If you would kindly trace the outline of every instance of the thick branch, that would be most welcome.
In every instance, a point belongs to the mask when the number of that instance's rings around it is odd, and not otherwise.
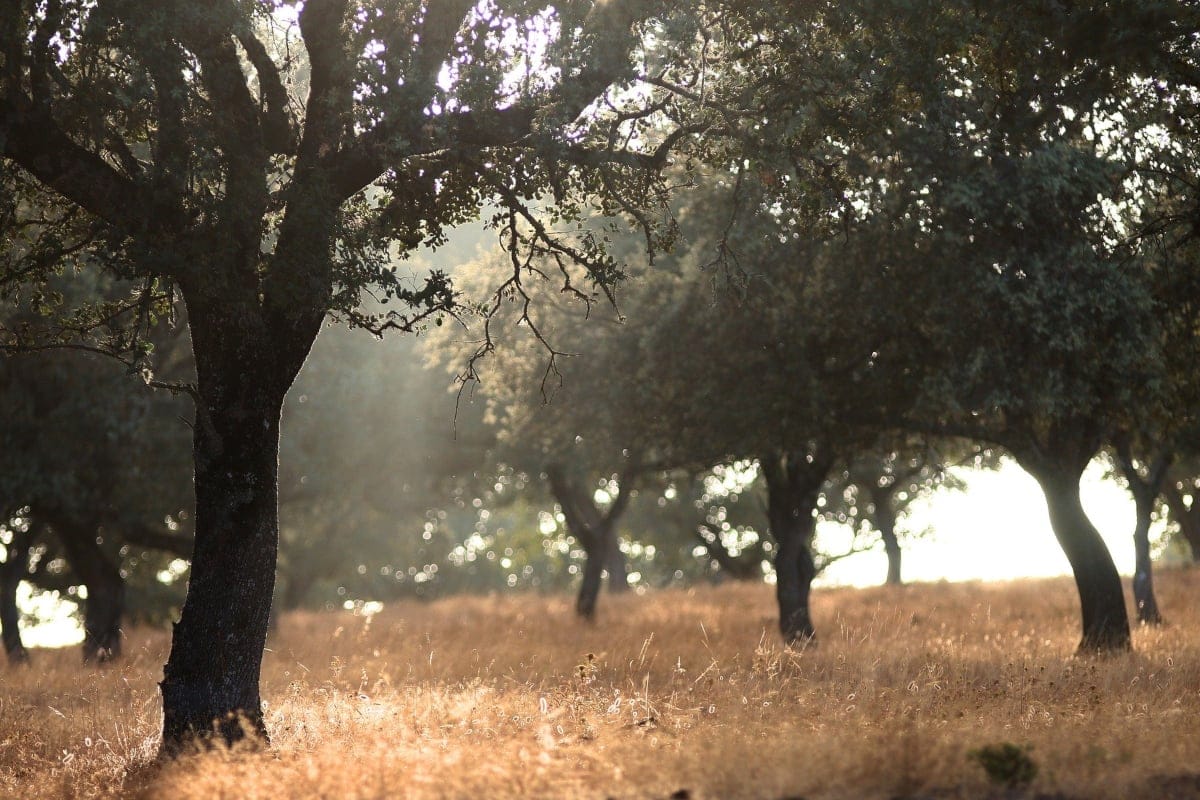
[[[99,155],[82,147],[65,134],[48,112],[35,108],[31,99],[21,93],[6,92],[0,99],[0,154],[10,159],[43,183],[95,216],[128,233],[135,233],[149,224],[135,212],[142,207],[141,198],[133,182],[122,176]]]
[[[281,78],[280,73],[263,44],[246,26],[239,26],[235,34],[257,74],[262,98],[261,127],[264,143],[271,153],[283,154],[290,152],[296,135],[288,110],[288,95]]]

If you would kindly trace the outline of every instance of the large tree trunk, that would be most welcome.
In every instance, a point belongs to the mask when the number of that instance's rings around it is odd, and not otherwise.
[[[278,539],[278,460],[279,426],[283,399],[296,370],[276,370],[272,353],[237,330],[236,321],[221,320],[215,328],[198,326],[198,314],[191,315],[199,385],[194,440],[196,512],[194,549],[187,592],[180,619],[173,629],[171,650],[160,686],[164,708],[163,753],[174,754],[189,740],[208,740],[215,734],[229,744],[249,735],[267,739],[259,690],[259,678],[273,595]],[[241,345],[231,338],[243,336]]]
[[[1079,646],[1080,652],[1128,650],[1131,646],[1131,635],[1120,576],[1102,538],[1085,513],[1080,499],[1079,482],[1086,460],[1081,466],[1042,459],[1031,465],[1028,460],[1021,462],[1040,484],[1046,499],[1051,526],[1072,568],[1080,599],[1082,618],[1082,636]]]
[[[33,532],[32,527],[24,531],[16,530],[12,531],[12,539],[7,549],[5,561],[0,567],[0,634],[7,659],[10,664],[24,664],[29,662],[28,652],[23,644],[19,628],[20,613],[16,603],[17,588],[27,571],[29,548],[32,542]]]
[[[87,588],[87,597],[84,609],[84,641],[82,651],[84,663],[104,663],[120,657],[122,650],[121,620],[124,612],[125,585],[119,568],[102,549],[96,540],[96,526],[84,524],[58,516],[49,516],[73,571]]]
[[[832,462],[824,456],[809,460],[804,452],[774,453],[760,460],[768,491],[767,513],[772,535],[776,542],[775,566],[777,599],[780,615],[779,622],[781,634],[788,645],[814,642],[816,634],[811,616],[809,603],[811,584],[817,573],[810,547],[815,528],[814,512],[821,487]]]

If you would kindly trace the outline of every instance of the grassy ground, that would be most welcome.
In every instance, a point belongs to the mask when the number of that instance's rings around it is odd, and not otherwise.
[[[1071,581],[925,585],[896,589],[818,591],[813,603],[821,645],[802,652],[787,652],[777,644],[770,587],[732,586],[604,599],[599,624],[580,627],[566,597],[459,598],[431,604],[394,604],[372,618],[342,614],[297,614],[284,619],[265,659],[264,691],[274,743],[268,752],[215,752],[159,767],[152,762],[160,711],[156,686],[168,641],[161,631],[132,631],[126,661],[99,673],[79,665],[77,651],[35,651],[32,669],[0,669],[0,796],[28,798],[146,797],[215,798],[669,797],[837,798],[1200,797],[1200,737],[1196,736],[1200,696],[1200,570],[1162,574],[1158,592],[1169,626],[1135,631],[1135,653],[1102,659],[1072,657],[1078,634],[1076,599]],[[1039,770],[1031,785],[1014,790],[992,784],[968,751],[1005,742],[1024,748]]]

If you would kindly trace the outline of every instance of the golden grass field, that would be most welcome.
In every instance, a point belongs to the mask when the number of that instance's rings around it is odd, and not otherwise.
[[[153,762],[160,712],[156,686],[169,638],[162,631],[134,630],[128,636],[126,660],[101,672],[81,666],[77,649],[36,652],[30,669],[0,668],[0,796],[18,798],[643,798],[908,798],[1200,798],[1200,570],[1180,570],[1159,576],[1159,597],[1169,626],[1135,631],[1135,653],[1102,659],[1075,657],[1078,603],[1070,580],[816,591],[813,603],[821,644],[800,652],[784,651],[777,640],[771,587],[760,585],[675,590],[603,599],[599,624],[581,627],[573,617],[570,598],[526,595],[393,604],[372,618],[347,614],[297,614],[284,618],[265,658],[264,689],[273,741],[270,751],[216,751],[160,766]],[[994,786],[967,752],[1002,741],[1029,747],[1040,772],[1025,790]]]

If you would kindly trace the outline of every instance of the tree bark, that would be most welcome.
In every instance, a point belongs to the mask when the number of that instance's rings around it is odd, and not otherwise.
[[[1169,456],[1161,456],[1149,465],[1148,474],[1143,480],[1133,461],[1127,441],[1120,441],[1117,447],[1117,458],[1135,502],[1136,518],[1134,534],[1135,558],[1135,569],[1132,586],[1138,621],[1144,624],[1158,625],[1163,622],[1154,591],[1149,534],[1155,502],[1161,489],[1170,461]]]
[[[33,532],[32,527],[24,531],[16,530],[12,531],[12,540],[8,546],[5,561],[0,567],[0,633],[8,664],[25,664],[29,662],[29,654],[22,641],[19,626],[20,613],[16,603],[16,591],[27,570],[29,549],[32,542]]]
[[[768,490],[767,514],[772,534],[776,542],[775,566],[777,599],[780,615],[779,623],[782,636],[787,645],[814,643],[816,634],[812,621],[809,602],[812,582],[817,573],[810,547],[815,528],[814,512],[820,490],[833,460],[823,456],[809,459],[804,452],[773,453],[760,461]]]
[[[1021,462],[1040,484],[1046,499],[1051,526],[1072,568],[1080,599],[1082,618],[1082,637],[1078,648],[1080,652],[1115,651],[1131,649],[1131,634],[1120,576],[1102,538],[1085,513],[1080,499],[1079,482],[1086,460],[1080,465],[1043,460],[1033,465],[1026,461]]]
[[[228,341],[215,348],[207,338],[237,335],[236,329],[215,331],[197,325],[198,315],[191,315],[200,388],[193,439],[196,501],[195,536],[189,583],[179,622],[174,625],[171,649],[160,686],[164,707],[163,754],[172,755],[190,741],[218,738],[230,744],[249,735],[267,740],[258,681],[273,596],[278,540],[278,459],[279,427],[283,398],[296,369],[281,378],[264,348],[248,343],[243,349]]]

